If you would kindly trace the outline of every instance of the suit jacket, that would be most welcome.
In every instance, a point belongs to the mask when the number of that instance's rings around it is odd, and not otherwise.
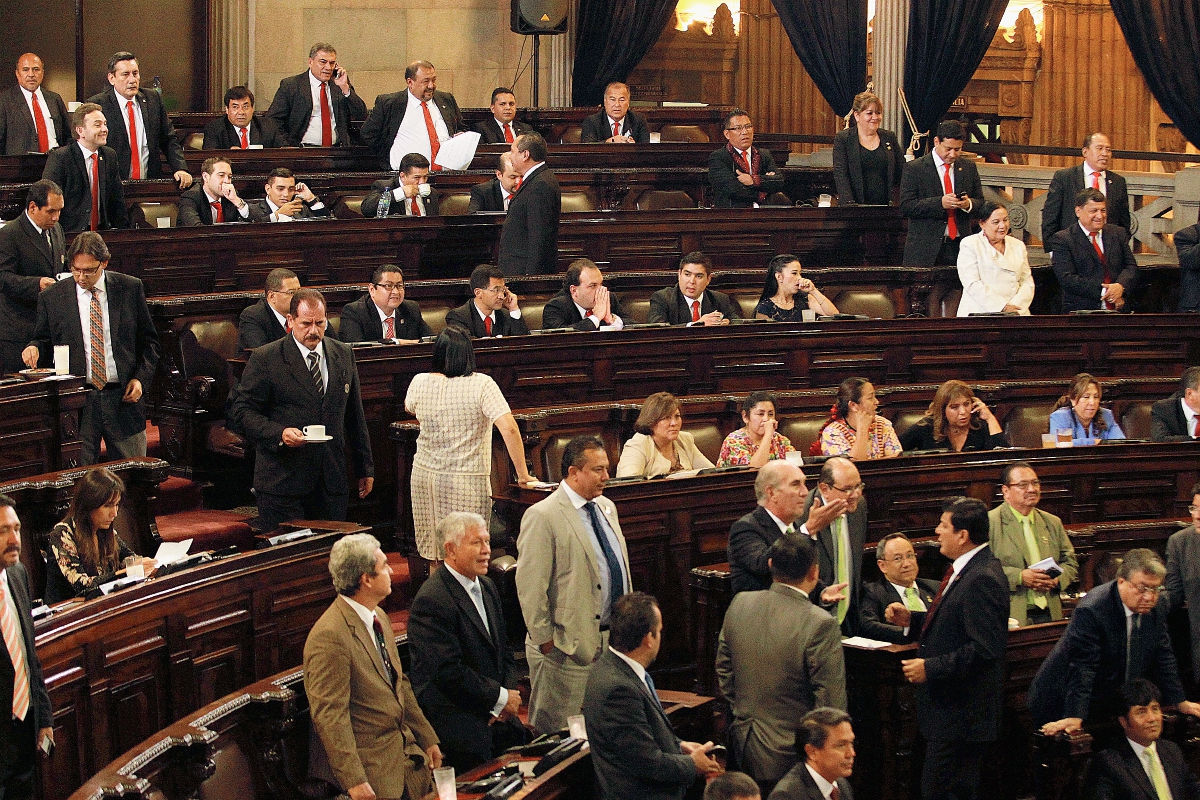
[[[197,181],[188,189],[181,193],[178,203],[178,227],[195,227],[215,224],[213,210],[201,182]],[[240,223],[247,222],[249,217],[243,218],[234,204],[226,198],[220,197],[224,223]]]
[[[1090,796],[1095,800],[1158,800],[1158,795],[1141,761],[1130,746],[1128,739],[1122,736],[1115,747],[1101,751],[1093,757],[1089,771],[1090,779],[1083,784],[1093,787]],[[1166,782],[1174,800],[1197,800],[1200,796],[1200,781],[1189,768],[1178,745],[1168,739],[1159,738],[1155,746]]]
[[[1171,535],[1168,541],[1166,562],[1167,572],[1165,583],[1167,594],[1160,602],[1167,602],[1172,609],[1180,607],[1186,601],[1189,609],[1188,613],[1193,664],[1200,664],[1200,537],[1194,525],[1190,525]],[[1192,608],[1198,609],[1195,614],[1191,613]]]
[[[546,166],[540,166],[518,189],[510,201],[508,212],[503,225],[499,250],[498,266],[507,276],[552,274],[558,272],[557,249],[559,218],[561,211],[561,191],[553,172]]]
[[[143,165],[142,179],[157,179],[172,176],[174,172],[187,170],[182,147],[157,91],[140,89],[134,99],[140,110],[145,130],[149,154],[147,163]],[[108,146],[116,152],[119,162],[121,179],[129,179],[132,161],[127,122],[126,99],[118,97],[111,85],[107,90],[92,97],[87,101],[101,105],[109,128]],[[162,165],[163,155],[167,160],[169,171],[164,175]]]
[[[272,212],[271,207],[264,197],[263,199],[246,201],[249,209],[249,221],[256,223],[269,223]],[[331,218],[331,210],[328,205],[324,205],[320,208],[315,210],[305,203],[297,213],[292,216],[292,220],[304,220],[327,219]]]
[[[775,163],[769,150],[755,146],[761,157],[761,173],[758,185],[746,186],[737,181],[737,165],[725,146],[710,154],[708,169],[708,179],[714,193],[713,208],[749,208],[759,201],[759,193],[769,194],[783,190],[784,180]]]
[[[947,221],[947,211],[941,206],[941,199],[945,193],[943,175],[935,163],[933,153],[905,164],[901,180],[900,201],[900,214],[908,219],[907,237],[902,262],[904,266],[933,266],[943,242]],[[967,194],[972,203],[971,211],[957,210],[955,214],[958,236],[963,237],[971,233],[971,219],[978,216],[984,203],[983,190],[976,166],[968,159],[958,158],[953,165],[955,195]]]
[[[655,292],[650,297],[649,323],[666,322],[672,325],[685,325],[693,322],[690,303],[675,284]],[[719,311],[728,319],[741,319],[740,306],[724,293],[710,289],[706,289],[700,299],[701,303],[700,313],[701,317],[713,311]]]
[[[1156,442],[1178,440],[1191,440],[1187,419],[1181,407],[1182,393],[1177,391],[1167,398],[1157,401],[1152,405],[1151,412],[1152,420],[1151,439]]]
[[[86,230],[90,227],[91,205],[91,181],[83,153],[77,143],[73,141],[52,151],[47,157],[42,178],[54,181],[63,191],[65,206],[59,220],[63,230],[69,232]],[[103,146],[99,148],[99,178],[100,200],[99,205],[100,229],[120,229],[128,227],[121,175],[117,155],[111,148]]]
[[[1074,212],[1076,195],[1085,188],[1084,172],[1087,168],[1085,164],[1059,169],[1054,175],[1046,195],[1042,214],[1041,237],[1045,244],[1059,231],[1076,225],[1077,219]],[[1125,229],[1125,240],[1129,239],[1131,221],[1126,180],[1110,170],[1105,172],[1108,223]]]
[[[503,190],[498,179],[492,178],[491,180],[472,186],[470,196],[470,200],[467,213],[472,213],[481,211],[492,212],[505,212]]]
[[[472,338],[486,338],[487,334],[483,320],[473,306],[474,300],[468,300],[466,303],[448,312],[446,318],[446,324],[457,324],[468,330]],[[529,329],[523,317],[514,319],[505,308],[494,313],[492,336],[508,336],[529,334]]]
[[[1178,256],[1180,272],[1180,293],[1177,311],[1188,312],[1200,311],[1200,223],[1183,228],[1174,234],[1174,242]]]
[[[833,158],[835,183],[839,205],[860,204],[864,202],[864,189],[857,128],[851,127],[838,132],[834,138]],[[904,151],[900,146],[895,133],[885,129],[879,129],[880,146],[884,148],[888,161],[886,179],[889,199],[893,197],[893,192],[900,184],[904,166]]]
[[[605,111],[601,110],[597,113],[589,116],[583,120],[581,128],[581,143],[603,143],[613,135],[612,130]],[[650,134],[644,116],[629,110],[620,123],[620,134],[626,136],[632,136],[637,144],[650,143]]]
[[[332,604],[311,629],[304,647],[304,679],[313,728],[319,737],[328,760],[329,773],[321,775],[344,791],[367,781],[380,798],[400,798],[407,788],[409,797],[422,797],[431,787],[431,776],[424,759],[424,750],[439,741],[437,735],[420,708],[407,675],[403,673],[389,618],[377,607],[374,612],[383,627],[385,647],[398,677],[394,685],[389,681],[376,641],[354,609],[339,597]]]
[[[583,709],[600,798],[604,800],[682,800],[686,790],[696,778],[694,762],[680,751],[680,740],[674,733],[661,705],[628,664],[610,651],[606,651],[595,664],[588,677]]]
[[[591,331],[598,330],[597,326],[581,315],[569,292],[561,291],[546,303],[543,309],[543,328],[553,328],[570,327],[580,331]],[[610,293],[610,304],[612,313],[616,316],[623,317],[623,313],[618,298]]]
[[[380,158],[387,160],[408,107],[408,89],[377,96],[374,106],[360,130],[363,140]],[[451,93],[434,90],[433,102],[437,106],[446,125],[448,133],[452,136],[464,129],[463,119],[456,101]]]
[[[1052,652],[1044,661],[1030,687],[1028,703],[1035,724],[1039,726],[1047,722],[1070,717],[1093,721],[1115,716],[1114,700],[1117,690],[1126,682],[1127,645],[1126,616],[1115,580],[1093,589],[1078,604],[1065,631]],[[1129,657],[1129,678],[1144,677],[1155,683],[1163,694],[1163,705],[1175,705],[1185,699],[1167,629],[1168,603],[1159,602],[1151,613],[1141,616],[1139,636]]]
[[[740,518],[730,529],[727,546],[727,555],[730,567],[732,589],[734,593],[766,590],[772,586],[772,578],[767,562],[767,553],[772,544],[782,535],[776,523],[763,506],[756,506],[754,510]]]
[[[861,497],[856,511],[846,514],[850,561],[848,565],[850,581],[847,591],[849,607],[841,628],[844,635],[851,636],[857,634],[859,615],[859,596],[862,590],[862,556],[866,537],[867,517],[867,503],[865,497]],[[816,538],[820,576],[817,594],[825,588],[838,582],[836,568],[836,544],[831,525],[817,531],[809,530],[810,535]],[[803,514],[796,522],[797,529],[806,520],[820,492],[814,490],[809,492],[805,502]],[[836,613],[836,607],[830,607],[830,613]]]
[[[579,666],[592,664],[601,654],[599,623],[601,608],[600,572],[592,538],[561,485],[551,495],[527,509],[522,518],[518,540],[517,592],[528,633],[528,641],[537,646],[549,641]],[[615,505],[607,497],[599,496],[595,500],[620,544],[620,555],[627,583],[631,583],[627,546],[621,531]]]
[[[32,152],[39,152],[36,124],[29,106],[19,85],[14,85],[0,95],[0,153],[7,155],[17,155]],[[41,91],[49,111],[56,139],[59,146],[70,143],[73,138],[69,122],[69,115],[61,96],[42,85]]]
[[[1078,563],[1073,546],[1059,517],[1039,509],[1033,510],[1033,531],[1040,550],[1040,557],[1034,561],[1029,561],[1023,525],[1015,515],[1006,501],[989,512],[990,544],[993,553],[1001,563],[1010,590],[1010,604],[1009,617],[1017,620],[1022,627],[1028,623],[1029,590],[1021,583],[1021,571],[1045,557],[1053,557],[1063,571],[1059,579],[1059,590],[1064,592],[1078,574]],[[1063,619],[1062,602],[1058,591],[1046,594],[1048,608],[1054,621]]]
[[[282,79],[266,115],[273,121],[290,146],[298,146],[309,126],[313,112],[313,102],[307,70],[300,74]],[[334,146],[350,146],[349,120],[365,119],[367,112],[365,102],[358,96],[351,84],[349,96],[343,95],[341,88],[331,81],[327,82],[327,90],[333,106],[335,130]]]
[[[1110,224],[1105,226],[1101,234],[1107,268],[1096,253],[1090,239],[1077,223],[1051,237],[1049,244],[1051,263],[1061,289],[1062,313],[1083,309],[1100,309],[1101,283],[1116,281],[1124,287],[1125,310],[1131,310],[1131,293],[1137,283],[1138,268],[1122,229]],[[1111,281],[1105,281],[1106,272],[1110,275]]]
[[[225,115],[209,120],[204,129],[203,150],[223,150],[241,148],[241,140],[238,131]],[[283,147],[288,145],[288,141],[279,130],[274,121],[267,117],[256,115],[251,118],[248,135],[250,145],[261,145],[265,148]]]
[[[794,744],[800,719],[813,708],[825,706],[847,709],[846,680],[840,633],[835,619],[791,587],[776,582],[767,591],[741,592],[732,599],[719,636],[716,671],[722,694],[730,704],[734,718],[729,729],[729,741],[738,765],[761,783],[777,781],[798,761]]]
[[[505,144],[506,141],[503,128],[496,121],[494,117],[490,116],[487,119],[477,124],[473,129],[481,135],[481,144]],[[533,128],[529,125],[516,119],[510,123],[514,138],[526,133],[533,132]]]
[[[805,763],[797,763],[775,787],[769,796],[769,800],[824,800],[824,796],[813,779]],[[853,800],[853,793],[851,783],[846,779],[839,778],[836,782],[841,800]]]
[[[0,229],[0,341],[28,343],[34,332],[41,278],[46,277],[54,278],[57,274],[66,270],[64,259],[66,248],[63,230],[60,224],[55,224],[49,231],[51,242],[47,242],[45,231],[40,235],[25,212]]]
[[[286,330],[279,322],[272,309],[264,298],[243,310],[239,316],[238,327],[238,347],[241,352],[256,348],[284,337]]]
[[[235,428],[254,443],[256,450],[254,487],[257,491],[292,496],[309,494],[323,481],[328,494],[348,493],[346,455],[347,448],[352,453],[359,478],[373,476],[372,452],[360,395],[358,375],[351,347],[328,336],[324,337],[324,352],[328,368],[327,388],[323,396],[319,395],[293,335],[252,350],[239,384],[233,391],[231,414]],[[314,423],[325,425],[331,442],[291,447],[281,444],[282,431],[287,427],[300,428]]]
[[[901,644],[916,641],[920,631],[914,626],[910,626],[906,636],[902,627],[886,622],[885,610],[890,603],[903,602],[891,584],[885,578],[863,584],[860,601],[859,618],[859,634],[867,638]],[[918,595],[928,609],[939,588],[938,583],[930,580],[918,578],[915,583]]]
[[[384,339],[383,324],[375,305],[369,294],[364,296],[346,305],[341,311],[339,335],[339,339],[345,342],[378,341]],[[395,338],[413,340],[432,335],[432,331],[423,319],[418,304],[414,301],[406,300],[395,310]]]
[[[30,679],[30,710],[27,719],[33,723],[34,733],[44,728],[52,727],[52,708],[44,680],[41,664],[34,644],[35,640],[31,615],[31,594],[28,573],[19,562],[5,570],[16,607],[25,647],[25,660]],[[15,757],[22,752],[18,747],[14,738],[16,732],[11,713],[5,713],[0,728],[0,774],[8,774],[15,766]],[[15,670],[6,647],[0,647],[0,705],[7,710],[11,710],[14,690]]]
[[[373,182],[368,194],[361,204],[361,212],[364,217],[375,217],[384,192],[393,191],[400,187],[400,179],[398,175],[394,175],[389,178]],[[422,199],[426,216],[437,216],[439,212],[439,201],[437,189],[431,186],[430,194]],[[403,201],[397,201],[393,195],[388,211],[388,216],[406,216],[411,199],[406,197]]]

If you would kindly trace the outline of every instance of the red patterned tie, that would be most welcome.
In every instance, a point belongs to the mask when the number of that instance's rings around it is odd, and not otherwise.
[[[937,593],[927,611],[922,628],[922,633],[927,628],[936,611],[939,606],[945,591],[954,573],[953,565],[947,567]]]
[[[241,149],[249,149],[248,132],[248,128],[239,128],[240,134]]]
[[[213,219],[214,223],[224,223],[223,209],[220,201],[215,201],[210,204],[213,210]]]
[[[423,114],[431,149],[430,166],[431,171],[441,171],[441,166],[433,163],[437,156],[440,149],[440,143],[427,101],[422,100],[421,103]]]
[[[25,648],[22,644],[21,635],[8,598],[8,583],[6,575],[0,582],[0,628],[14,670],[13,683],[12,715],[19,720],[25,720],[30,707],[30,681],[26,658]]]
[[[484,321],[485,331],[486,336],[492,336],[493,323],[492,319],[490,315],[484,317]]]
[[[950,239],[958,239],[958,232],[956,218],[956,213],[954,209],[948,209],[947,214],[947,234]],[[943,164],[945,171],[943,179],[945,194],[953,194],[954,191],[950,176],[950,171],[953,165],[949,163]]]
[[[394,317],[389,317],[385,319],[385,326],[384,337],[388,339],[395,338]]]
[[[90,230],[95,231],[99,229],[100,220],[99,209],[99,197],[100,191],[99,187],[98,166],[98,154],[93,153],[91,156],[91,186],[92,204],[90,222]]]
[[[505,143],[512,143],[514,139],[510,123],[505,123],[504,127],[505,139]]]
[[[39,152],[44,153],[48,151],[49,147],[48,129],[39,103],[37,94],[35,91],[32,95],[32,105],[33,113],[38,139],[38,144]]]
[[[320,144],[324,147],[328,147],[333,145],[333,137],[332,122],[326,83],[322,82],[320,87],[321,119],[322,139]]]
[[[96,286],[91,289],[91,299],[89,311],[89,328],[91,352],[90,359],[91,384],[97,389],[102,390],[107,382],[107,371],[105,353],[105,341],[103,325],[103,315],[99,297],[99,290]]]
[[[127,108],[131,157],[131,165],[130,178],[133,180],[139,180],[141,176],[140,160],[141,156],[135,115],[132,101],[127,101]]]

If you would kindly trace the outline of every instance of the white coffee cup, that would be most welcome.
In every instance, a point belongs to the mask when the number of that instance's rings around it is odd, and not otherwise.
[[[68,375],[70,372],[70,366],[69,345],[54,345],[54,369],[56,375]]]
[[[171,228],[171,218],[167,216],[161,217],[156,217],[156,226],[161,229],[164,228]]]
[[[419,195],[424,198],[429,197],[433,188],[428,184],[419,184],[417,188]]]
[[[802,320],[805,322],[811,322],[815,321],[817,316],[815,311],[811,309],[802,309]]]
[[[785,458],[786,462],[798,467],[803,465],[803,454],[799,451],[790,451],[786,453]]]
[[[303,433],[306,438],[313,439],[320,439],[326,437],[326,427],[323,425],[311,425],[303,427]]]
[[[567,719],[569,735],[571,738],[587,740],[588,736],[587,737],[585,718],[582,714],[578,715],[570,715]]]
[[[831,194],[823,194],[818,195],[818,207],[826,208],[831,206],[832,198]]]

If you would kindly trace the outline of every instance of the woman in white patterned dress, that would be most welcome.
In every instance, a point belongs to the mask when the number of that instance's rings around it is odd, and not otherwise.
[[[431,372],[416,375],[410,383],[404,407],[418,419],[420,429],[410,482],[416,542],[421,557],[431,560],[444,558],[433,537],[435,525],[445,516],[456,511],[474,512],[490,520],[492,503],[490,473],[493,424],[499,430],[521,483],[531,482],[519,429],[497,384],[490,376],[476,372],[473,348],[469,336],[457,328],[448,328],[438,336],[433,349]]]

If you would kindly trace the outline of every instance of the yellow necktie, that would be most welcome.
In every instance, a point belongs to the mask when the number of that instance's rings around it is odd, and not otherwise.
[[[919,598],[915,585],[906,588],[904,595],[906,608],[910,611],[924,611],[925,609]]]
[[[843,544],[843,534],[846,530],[847,518],[843,515],[836,520],[832,530],[834,534],[836,555],[836,582],[848,584],[844,590],[845,598],[839,601],[837,607],[837,618],[840,625],[848,614],[849,598],[852,588],[848,585],[850,581],[849,571],[848,554]]]
[[[1022,524],[1027,551],[1028,563],[1031,565],[1043,560],[1031,524],[1031,515],[1020,518]],[[1036,591],[1028,589],[1029,603],[1040,609],[1048,609],[1048,601],[1045,592]]]
[[[1173,800],[1168,787],[1162,767],[1156,752],[1156,749],[1153,744],[1145,750],[1148,757],[1150,772],[1150,776],[1159,800]]]

